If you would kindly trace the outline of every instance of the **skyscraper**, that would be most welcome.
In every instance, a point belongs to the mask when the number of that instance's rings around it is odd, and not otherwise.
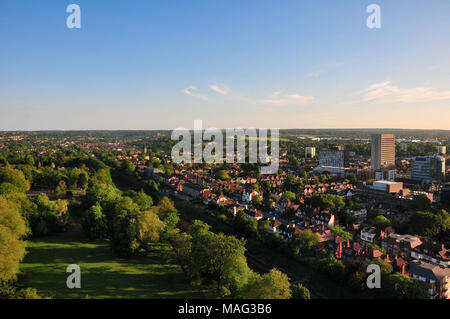
[[[428,182],[436,181],[440,181],[444,180],[445,176],[445,158],[441,156],[419,156],[414,159],[412,167],[412,179],[417,180]]]
[[[374,134],[370,137],[372,138],[371,153],[371,168],[374,170],[378,170],[383,167],[387,167],[395,165],[395,134]]]

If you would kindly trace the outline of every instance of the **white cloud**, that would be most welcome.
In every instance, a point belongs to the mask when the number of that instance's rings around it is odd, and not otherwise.
[[[392,85],[392,81],[387,81],[385,82],[375,83],[362,91],[363,97],[363,102],[384,103],[407,103],[424,102],[450,99],[450,91],[439,91],[434,88],[403,88]]]
[[[230,93],[231,91],[231,90],[227,85],[221,84],[211,84],[213,85],[209,85],[209,88],[215,92],[222,95],[226,95]]]
[[[300,94],[296,93],[290,94],[284,94],[282,89],[273,93],[269,99],[262,100],[264,104],[278,105],[282,106],[283,105],[299,105],[310,104],[314,102],[315,98],[311,96],[304,96]]]
[[[195,86],[189,86],[189,87],[184,89],[183,92],[188,95],[202,100],[208,100],[208,97],[202,94],[195,92],[196,90],[197,92],[197,87]]]

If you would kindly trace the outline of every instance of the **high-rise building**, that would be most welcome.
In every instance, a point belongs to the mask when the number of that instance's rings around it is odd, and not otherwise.
[[[441,155],[446,155],[446,146],[438,146],[438,154]]]
[[[314,147],[306,147],[305,150],[305,158],[311,158],[315,157],[316,152],[316,148]]]
[[[332,149],[320,150],[319,153],[319,166],[338,167],[348,167],[349,165],[349,152],[342,149],[342,147],[337,147]]]
[[[395,166],[395,134],[372,134],[371,157],[371,168],[374,170],[378,170],[384,167]]]
[[[412,169],[412,174],[411,179],[415,180],[427,182],[438,181],[442,181],[445,176],[445,158],[438,156],[418,156],[413,160]]]

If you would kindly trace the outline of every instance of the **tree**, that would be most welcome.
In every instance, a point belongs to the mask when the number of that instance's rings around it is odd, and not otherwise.
[[[95,182],[91,181],[91,186],[89,187],[83,200],[86,206],[89,207],[98,203],[102,206],[103,210],[104,209],[112,205],[121,197],[121,193],[114,185],[105,183]]]
[[[431,204],[431,202],[429,198],[424,194],[416,194],[418,195],[414,195],[412,200],[410,204],[410,208],[414,210],[425,210],[430,208]]]
[[[38,227],[41,231],[46,229],[51,232],[59,232],[67,230],[68,222],[69,217],[67,212],[68,208],[67,201],[59,199],[55,201],[51,201],[46,194],[40,194],[35,200],[36,206],[39,213],[40,219]],[[47,232],[39,233],[41,232],[35,233],[33,229],[33,233],[36,234],[45,235]]]
[[[292,191],[288,191],[284,193],[281,198],[285,200],[289,200],[292,201],[296,199],[296,197],[295,193],[291,192]]]
[[[62,179],[58,184],[55,190],[55,193],[57,197],[61,197],[66,195],[67,189],[66,184]]]
[[[104,215],[102,211],[102,207],[98,204],[94,205],[86,211],[83,214],[81,218],[81,222],[83,229],[89,238],[94,239],[99,239],[107,237],[108,233],[107,223],[107,219],[105,215]]]
[[[131,161],[127,160],[123,160],[121,164],[121,170],[127,175],[131,175],[133,174],[135,170],[135,166],[134,165]]]
[[[383,230],[390,226],[391,224],[390,220],[384,216],[380,215],[379,215],[369,221],[369,224],[375,227],[379,230]]]
[[[152,210],[148,210],[143,213],[139,216],[137,226],[138,228],[137,233],[137,237],[143,248],[147,250],[150,244],[159,241],[160,235],[164,229],[164,224]]]
[[[353,238],[352,234],[343,230],[338,226],[328,226],[328,227],[331,231],[331,232],[334,237],[338,237],[338,236],[344,239],[345,240],[352,240]]]
[[[216,178],[220,180],[226,180],[230,179],[230,177],[226,171],[222,169],[220,170],[218,170],[216,174]]]
[[[430,296],[425,289],[421,286],[417,280],[404,275],[399,273],[395,273],[388,276],[386,282],[383,286],[384,295],[388,298],[393,299],[430,299]]]
[[[445,211],[446,210],[442,210],[438,213],[424,212],[416,212],[410,217],[408,221],[410,232],[418,235],[425,236],[431,238],[437,237],[441,234],[445,234],[450,228],[450,214]]]
[[[292,298],[295,299],[310,299],[310,291],[300,283],[298,283],[292,286]]]
[[[327,210],[335,212],[339,212],[345,207],[345,203],[342,198],[341,196],[330,194],[314,194],[311,198],[311,204],[313,207],[317,207],[322,209],[323,210]]]
[[[22,171],[16,170],[9,167],[0,167],[0,184],[3,183],[8,183],[13,185],[16,187],[18,191],[23,193],[27,192],[30,188],[30,183],[26,180],[24,175]]]
[[[289,279],[287,275],[276,269],[271,269],[270,271],[262,276],[258,274],[254,274],[247,287],[245,291],[244,298],[253,299],[290,299],[292,296],[292,292],[290,286]]]
[[[387,275],[391,273],[392,273],[393,269],[392,265],[388,262],[382,259],[378,258],[376,258],[369,264],[375,264],[379,266],[382,273],[382,274]]]
[[[20,239],[26,234],[27,230],[25,221],[19,212],[16,204],[7,200],[0,196],[0,282],[15,279],[19,269],[19,264],[26,252],[25,249],[25,243]]]
[[[84,171],[83,171],[79,174],[77,182],[77,186],[82,189],[86,189],[88,185],[89,177],[88,173]]]
[[[2,196],[7,200],[16,204],[22,216],[25,220],[27,225],[28,231],[26,235],[27,237],[33,234],[36,227],[40,219],[39,211],[36,204],[29,199],[26,194],[20,193],[16,193],[14,194],[9,194]]]
[[[190,277],[194,280],[199,280],[206,284],[214,284],[217,294],[222,297],[228,296],[235,297],[239,296],[241,291],[246,284],[251,273],[252,273],[247,264],[245,254],[245,240],[222,234],[215,234],[209,231],[210,226],[196,219],[191,226],[192,246],[189,267]]]
[[[318,234],[312,232],[312,231],[308,229],[294,235],[291,245],[292,245],[293,251],[295,255],[302,254],[309,254],[313,253],[319,242],[320,238]]]
[[[0,184],[0,195],[4,194],[8,194],[21,193],[20,189],[16,186],[13,184],[6,182]]]
[[[128,191],[123,195],[131,197],[133,200],[140,208],[143,211],[149,210],[153,205],[153,201],[151,196],[147,195],[142,189],[138,192],[132,190]]]
[[[115,201],[112,210],[109,214],[108,219],[110,223],[110,228],[111,246],[113,250],[118,256],[125,257],[138,253],[140,248],[140,243],[138,239],[138,220],[142,213],[137,204],[133,202],[131,198],[127,197],[123,197]]]

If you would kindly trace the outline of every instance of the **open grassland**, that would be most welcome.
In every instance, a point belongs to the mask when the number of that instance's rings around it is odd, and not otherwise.
[[[71,233],[69,234],[61,234],[28,241],[28,252],[21,266],[21,277],[20,282],[23,286],[36,288],[41,295],[56,298],[208,298],[207,291],[191,287],[179,267],[171,259],[169,248],[166,244],[155,244],[148,256],[141,256],[128,259],[120,259],[113,255],[107,241],[88,242],[81,233]],[[70,264],[78,264],[81,269],[81,289],[69,289],[66,285],[67,278],[70,274],[66,272],[66,267]]]

